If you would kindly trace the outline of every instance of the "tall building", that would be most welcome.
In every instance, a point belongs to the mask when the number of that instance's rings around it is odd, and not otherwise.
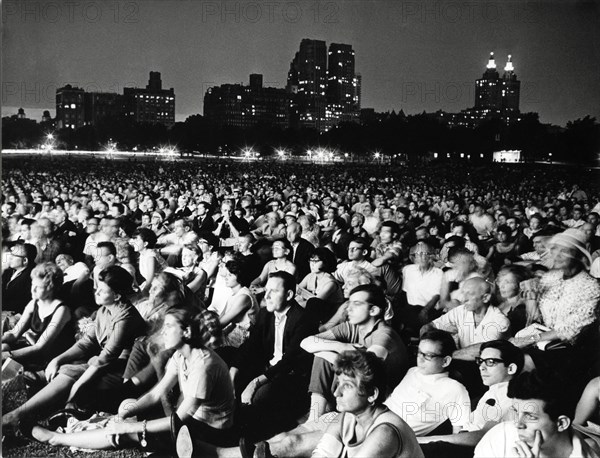
[[[245,86],[241,84],[226,84],[209,88],[204,97],[204,116],[219,125],[226,125],[246,128],[260,124],[278,126],[285,129],[289,127],[289,114],[290,96],[286,89],[280,89],[269,87],[263,87],[263,77],[259,74],[250,74],[250,86]]]
[[[359,82],[360,76],[355,74],[355,53],[351,45],[332,43],[329,48],[328,57],[328,62],[327,109],[326,117],[328,122],[327,130],[340,122],[359,122],[360,116],[360,86]]]
[[[299,50],[291,63],[288,75],[288,91],[294,95],[291,108],[292,116],[291,122],[294,127],[308,127],[322,131],[326,129],[325,116],[327,101],[326,97],[327,83],[327,54],[326,43],[320,40],[302,39]]]
[[[475,107],[464,110],[452,117],[451,124],[472,127],[488,119],[500,119],[507,124],[520,120],[519,102],[520,98],[520,82],[515,74],[511,56],[509,54],[502,78],[497,70],[493,51],[490,55],[486,69],[481,78],[476,80],[475,91]]]
[[[511,55],[508,55],[508,60],[504,69],[504,74],[501,83],[501,88],[502,108],[505,112],[512,113],[519,113],[520,93],[520,82],[517,78],[515,73]]]
[[[75,129],[82,127],[85,123],[84,110],[84,90],[70,85],[65,86],[56,90],[56,125],[58,129],[66,128]]]
[[[167,90],[162,88],[161,74],[158,72],[150,72],[150,76],[148,84],[145,88],[124,88],[124,113],[126,117],[132,118],[139,123],[162,124],[169,126],[175,124],[175,94],[173,88]]]

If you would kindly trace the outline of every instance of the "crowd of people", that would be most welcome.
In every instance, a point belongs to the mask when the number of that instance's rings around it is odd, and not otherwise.
[[[108,450],[133,446],[160,456],[469,457],[600,457],[600,181],[594,170],[575,171],[557,166],[491,164],[485,167],[445,164],[395,167],[272,163],[111,161],[80,159],[39,158],[2,162],[2,358],[22,364],[28,395],[24,404],[2,414],[3,447],[11,447],[10,437],[21,435],[55,446]]]

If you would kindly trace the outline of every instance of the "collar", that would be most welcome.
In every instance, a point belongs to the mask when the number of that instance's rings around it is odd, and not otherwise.
[[[383,319],[379,319],[374,323],[372,328],[366,332],[363,338],[365,339],[370,335],[377,330],[379,326],[383,323]]]
[[[273,312],[276,319],[276,320],[280,320],[284,318],[287,314],[290,309],[291,309],[291,305],[287,305],[287,306],[283,311],[279,312],[275,311]]]
[[[417,365],[415,371],[418,376],[418,377],[426,379],[428,381],[437,381],[442,379],[449,378],[449,374],[448,371],[445,371],[440,373],[434,374],[423,374],[421,370]]]

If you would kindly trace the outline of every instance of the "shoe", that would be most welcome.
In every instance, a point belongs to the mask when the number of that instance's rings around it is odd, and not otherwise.
[[[192,458],[194,455],[194,445],[189,430],[187,426],[183,425],[179,430],[176,441],[176,453],[179,458]]]
[[[33,427],[37,425],[37,423],[31,420],[27,420],[23,419],[25,420],[20,420],[17,425],[16,429],[19,433],[22,436],[29,439],[33,439],[32,432]]]
[[[264,441],[261,441],[255,445],[256,449],[254,453],[254,457],[257,458],[274,458],[270,450],[270,446],[268,442]]]
[[[48,418],[48,429],[55,431],[60,427],[66,428],[69,418],[74,418],[79,421],[88,419],[94,414],[91,412],[73,408],[66,408],[57,412]]]
[[[248,442],[246,438],[243,436],[241,436],[239,442],[239,446],[242,457],[243,458],[253,458],[254,454],[255,447],[253,443]]]

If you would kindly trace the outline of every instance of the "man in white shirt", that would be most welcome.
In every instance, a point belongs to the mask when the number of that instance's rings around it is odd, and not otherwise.
[[[476,361],[484,384],[489,387],[488,391],[481,397],[469,420],[458,434],[430,436],[418,438],[426,457],[446,456],[461,457],[472,457],[474,448],[488,430],[500,422],[514,419],[513,402],[507,395],[508,383],[520,373],[524,365],[524,355],[522,350],[505,340],[497,340],[482,344],[480,356]]]
[[[572,423],[576,403],[570,398],[568,388],[563,381],[533,371],[522,373],[508,383],[508,396],[512,399],[516,417],[515,421],[506,421],[495,426],[485,434],[475,449],[474,458],[505,458],[528,457],[545,458],[566,457],[591,458],[600,456],[600,448],[596,442],[581,430],[573,428]]]
[[[452,356],[457,359],[472,361],[479,355],[481,343],[504,338],[508,333],[510,324],[505,315],[496,307],[490,305],[491,295],[491,285],[481,277],[473,277],[464,282],[463,287],[464,301],[461,305],[451,310],[439,318],[421,328],[421,333],[434,328],[445,330],[451,333],[457,342],[458,349]]]
[[[419,242],[411,250],[414,256],[414,264],[406,265],[402,270],[403,285],[402,289],[405,295],[404,306],[400,313],[402,322],[417,333],[421,325],[424,324],[419,316],[424,309],[426,313],[436,305],[440,298],[440,294],[443,275],[443,271],[439,268],[434,266],[434,251],[432,247],[425,242]]]
[[[443,424],[447,420],[451,421],[454,433],[464,428],[469,420],[470,406],[469,394],[464,386],[456,380],[450,378],[448,374],[448,368],[452,360],[452,354],[456,347],[452,337],[448,332],[437,330],[432,330],[423,334],[419,343],[416,367],[411,368],[386,401],[387,407],[402,418],[413,430],[418,437],[427,435]]]
[[[348,272],[357,268],[362,268],[366,270],[370,273],[375,276],[379,274],[379,269],[371,264],[367,259],[368,251],[368,244],[363,238],[356,238],[351,241],[348,247],[348,261],[345,261],[339,264],[333,275],[337,281],[343,284],[345,281]]]

